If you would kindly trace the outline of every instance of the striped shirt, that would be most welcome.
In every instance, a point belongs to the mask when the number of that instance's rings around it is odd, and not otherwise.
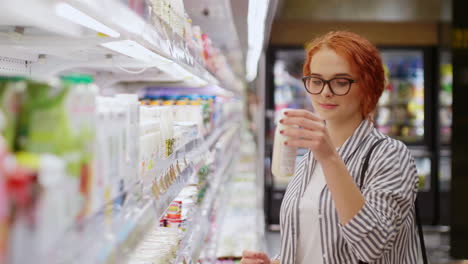
[[[418,179],[414,161],[407,148],[402,142],[387,137],[374,128],[371,122],[364,120],[338,151],[355,182],[358,182],[364,159],[373,143],[382,138],[388,138],[379,144],[372,154],[361,191],[365,199],[365,203],[362,209],[345,225],[340,224],[330,191],[326,185],[322,190],[319,201],[319,212],[320,238],[322,250],[323,263],[339,264],[348,263],[358,264],[359,260],[367,263],[388,264],[416,264],[420,258],[417,231],[415,224],[414,203],[417,193]],[[288,185],[282,204],[280,214],[281,236],[281,251],[278,257],[282,264],[295,264],[299,230],[299,202],[304,193],[317,162],[313,157],[309,158],[313,154],[309,151],[298,164],[294,177]]]

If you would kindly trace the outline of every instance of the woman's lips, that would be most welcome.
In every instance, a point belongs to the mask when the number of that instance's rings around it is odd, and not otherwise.
[[[334,104],[318,104],[323,108],[329,110],[336,108],[338,105]]]

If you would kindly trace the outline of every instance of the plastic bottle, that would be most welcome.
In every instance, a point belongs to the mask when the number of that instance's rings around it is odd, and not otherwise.
[[[297,152],[297,148],[283,145],[288,138],[280,133],[280,131],[285,129],[288,127],[278,122],[275,134],[273,153],[272,168],[272,172],[275,177],[285,178],[286,177],[290,177],[294,175],[296,158]],[[283,109],[280,114],[280,120],[285,117],[285,112],[289,109]]]

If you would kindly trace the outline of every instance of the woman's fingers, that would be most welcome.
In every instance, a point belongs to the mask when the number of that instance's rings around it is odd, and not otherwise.
[[[297,126],[311,130],[320,130],[324,128],[325,126],[323,122],[324,121],[318,121],[309,119],[302,117],[287,117],[280,120],[280,123],[285,125],[292,126]]]
[[[285,114],[288,117],[300,117],[312,120],[319,121],[323,121],[319,116],[309,111],[301,109],[289,109],[291,110],[287,110]]]
[[[256,259],[242,258],[240,262],[240,264],[268,264],[266,263],[261,259]]]
[[[287,140],[285,143],[285,145],[292,147],[303,148],[308,148],[313,150],[318,146],[319,142],[315,140],[294,139],[293,139],[291,140]]]
[[[244,250],[243,253],[243,257],[241,263],[244,264],[260,264],[258,263],[265,264],[269,264],[270,262],[269,258],[265,253],[261,252]]]
[[[255,251],[244,250],[243,253],[243,258],[262,258],[267,257],[265,253],[261,252]]]
[[[310,140],[319,138],[323,133],[316,131],[298,128],[287,128],[279,132],[283,135],[289,137],[289,139],[308,139]]]

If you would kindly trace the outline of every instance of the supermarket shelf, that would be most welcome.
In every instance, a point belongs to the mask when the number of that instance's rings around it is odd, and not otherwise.
[[[236,125],[230,124],[226,124],[218,129],[204,140],[197,138],[190,141],[174,152],[169,160],[176,163],[176,160],[184,159],[187,157],[189,161],[200,156],[200,152],[210,151],[212,144],[218,140],[220,136],[230,129],[235,129]],[[171,202],[175,199],[182,189],[193,175],[197,173],[197,171],[194,166],[190,166],[184,171],[183,176],[179,177],[177,181],[170,186],[169,189],[154,202],[154,207],[148,210],[154,211],[152,214],[153,223],[164,215]],[[145,231],[151,226],[151,223],[140,225],[138,229],[133,232],[136,235],[128,237],[127,241],[130,241],[121,248],[122,252],[126,252],[133,250],[141,239],[145,235]],[[206,223],[205,215],[201,214],[202,210],[194,212],[199,216],[194,218],[191,223],[188,223],[188,226],[197,225],[197,227],[191,229],[191,232],[187,231],[187,234],[191,234],[199,236],[206,234],[206,230],[202,229],[207,225],[201,223]],[[225,173],[227,166],[223,166],[217,173],[215,177],[219,177],[219,174]],[[233,152],[226,163],[231,163]],[[170,167],[167,167],[159,171],[163,173]],[[137,222],[145,223],[146,222],[144,218]],[[120,259],[125,259],[125,256],[119,256]],[[186,157],[182,156],[186,153]],[[213,201],[216,197],[212,197]],[[115,263],[119,263],[122,261],[118,261]]]
[[[189,141],[176,150],[171,156],[164,160],[157,160],[154,164],[160,164],[155,170],[153,175],[157,175],[154,178],[144,181],[144,193],[149,193],[152,185],[151,183],[158,179],[172,167],[175,167],[178,161],[191,163],[184,172],[182,177],[178,177],[176,182],[174,182],[164,194],[158,198],[158,202],[155,203],[156,215],[158,219],[162,216],[171,203],[176,197],[187,183],[189,179],[189,175],[196,173],[195,164],[195,160],[202,154],[200,153],[211,151],[212,144],[216,142],[228,129],[232,129],[236,126],[232,124],[226,124],[218,129],[204,140],[202,137],[198,137]]]
[[[232,178],[229,183],[228,187],[229,197],[226,202],[222,203],[227,212],[222,222],[218,227],[217,233],[220,233],[217,239],[218,246],[215,254],[216,258],[223,259],[240,259],[244,248],[266,252],[265,231],[265,224],[263,203],[263,199],[256,194],[264,187],[257,179],[264,175],[258,175],[255,171],[255,156],[245,148],[242,150],[243,147],[253,143],[253,139],[243,139],[242,144],[239,162],[234,169]],[[210,252],[206,252],[205,257],[210,260]]]
[[[222,159],[222,163],[211,176],[214,180],[208,191],[209,195],[207,194],[199,208],[195,208],[187,213],[192,216],[186,225],[187,229],[184,233],[177,256],[196,261],[197,256],[196,252],[200,252],[200,247],[204,238],[207,234],[210,224],[210,218],[212,210],[212,205],[218,197],[217,195],[222,184],[219,179],[224,179],[230,166],[233,162],[233,158],[237,150],[231,146],[239,146],[233,144],[238,126],[230,126],[230,132],[226,133],[223,139],[231,143],[224,148],[229,150],[228,159]],[[169,205],[175,198],[185,184],[180,184],[180,187],[176,186],[171,186],[174,190],[173,195],[169,198],[163,200],[167,201],[160,207],[162,210],[153,215],[152,219],[152,224],[139,225],[138,231],[133,232],[137,235],[129,238],[125,247],[120,247],[121,254],[110,259],[109,263],[126,263],[128,257],[132,251],[137,247],[138,242],[147,235],[145,231],[159,223],[158,221],[164,214]],[[157,203],[163,203],[160,198]],[[176,258],[173,263],[178,263]],[[141,221],[144,223],[146,222],[143,218]],[[198,172],[196,170],[192,172]]]
[[[183,161],[183,160],[190,161],[194,160],[203,153],[211,150],[213,145],[225,132],[231,128],[235,127],[235,123],[226,122],[226,123],[216,130],[209,135],[205,137],[200,136],[189,140],[184,144],[172,153],[168,158],[164,159],[156,159],[152,162],[159,165],[152,169],[149,175],[156,175],[155,177],[151,177],[144,180],[143,183],[144,186],[151,186],[151,183],[165,172],[172,166],[174,166],[178,160]],[[236,116],[234,119],[237,120]]]
[[[228,130],[237,127],[236,123],[227,123],[205,138],[199,137],[189,140],[183,144],[166,159],[154,161],[157,166],[146,175],[155,175],[129,185],[130,187],[115,197],[99,211],[81,222],[75,224],[56,245],[66,245],[70,243],[66,248],[71,250],[55,251],[37,263],[49,263],[52,258],[54,263],[120,263],[126,253],[134,249],[145,233],[165,212],[171,203],[196,173],[195,165],[192,159],[199,157],[201,152],[210,151],[212,145]],[[171,169],[176,167],[177,162],[187,163],[186,167],[168,188],[156,198],[152,191],[153,182],[161,177]],[[116,205],[116,201],[124,198],[123,206]],[[95,234],[108,233],[100,237]],[[93,245],[91,250],[89,244]]]
[[[12,56],[26,54],[17,59],[22,59],[32,65],[30,76],[41,77],[76,68],[85,68],[115,70],[121,70],[122,76],[128,76],[129,81],[134,81],[131,74],[124,68],[147,70],[154,67],[166,73],[172,77],[172,81],[181,82],[197,87],[209,84],[217,85],[221,83],[202,64],[200,57],[192,55],[183,38],[176,34],[166,24],[158,23],[155,27],[118,0],[91,1],[87,0],[66,0],[38,1],[18,0],[16,1],[1,1],[0,7],[7,16],[0,18],[0,25],[7,26],[0,35],[0,56]],[[238,80],[232,84],[222,82],[228,90],[239,91],[243,88]],[[155,74],[153,82],[166,81],[168,79]],[[10,71],[2,71],[0,65],[0,74],[14,74]],[[107,10],[111,10],[112,15],[107,14]],[[114,61],[119,61],[118,66]]]
[[[112,254],[102,254],[106,257],[101,257],[99,263],[122,263],[126,256],[126,253],[130,252],[135,249],[141,240],[141,238],[145,236],[148,229],[156,223],[157,225],[159,219],[164,215],[171,202],[175,199],[180,192],[187,184],[189,180],[196,172],[193,168],[193,166],[188,166],[172,185],[156,200],[152,197],[151,201],[149,202],[150,206],[145,206],[145,212],[140,214],[132,221],[131,221],[125,225],[122,232],[118,233],[117,237],[120,238],[117,244],[112,245],[113,251],[108,250],[103,252]]]
[[[239,145],[236,139],[232,144],[230,153],[229,153],[225,162],[220,167],[213,176],[214,181],[211,186],[202,203],[199,210],[188,225],[190,228],[186,232],[181,244],[179,252],[175,260],[174,264],[185,263],[188,261],[196,262],[202,250],[204,245],[203,241],[208,233],[210,224],[210,218],[214,210],[214,205],[216,200],[219,199],[219,194],[222,187],[229,179],[230,176],[229,169],[236,159],[234,155],[237,151]]]

